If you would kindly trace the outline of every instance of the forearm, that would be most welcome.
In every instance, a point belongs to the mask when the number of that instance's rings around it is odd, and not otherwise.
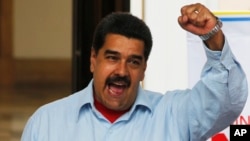
[[[219,30],[218,33],[217,33],[213,36],[207,40],[205,41],[204,42],[209,49],[215,51],[222,51],[224,43],[225,43],[225,38],[223,33],[222,30]]]

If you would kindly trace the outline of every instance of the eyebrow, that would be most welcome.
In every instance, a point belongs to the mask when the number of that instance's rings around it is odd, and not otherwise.
[[[131,58],[133,58],[137,59],[141,61],[143,60],[143,57],[139,55],[131,55]]]
[[[110,50],[106,50],[104,53],[105,55],[109,54],[120,55],[120,53],[116,51]]]
[[[116,55],[120,55],[120,53],[116,51],[110,50],[109,49],[104,52],[105,55],[110,54]],[[139,60],[143,60],[143,57],[140,55],[131,55],[130,58],[134,58]]]

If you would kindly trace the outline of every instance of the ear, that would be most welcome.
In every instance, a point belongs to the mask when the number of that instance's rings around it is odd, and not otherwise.
[[[91,48],[90,62],[90,70],[93,74],[96,64],[96,59],[97,55],[95,50],[93,49],[95,48]]]

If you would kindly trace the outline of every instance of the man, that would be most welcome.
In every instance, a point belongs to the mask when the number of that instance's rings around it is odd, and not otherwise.
[[[247,98],[247,81],[244,73],[240,65],[235,59],[230,49],[227,41],[221,29],[221,21],[212,14],[204,5],[198,3],[182,7],[181,11],[181,15],[178,19],[180,26],[187,31],[200,36],[204,42],[204,46],[207,56],[207,61],[202,72],[201,79],[192,89],[171,91],[164,95],[154,92],[142,89],[140,83],[143,79],[147,65],[147,61],[152,45],[152,39],[150,31],[143,21],[127,13],[113,13],[104,18],[96,28],[90,60],[91,64],[90,69],[93,74],[93,79],[86,88],[70,96],[43,106],[36,111],[29,120],[24,130],[22,137],[22,141],[100,141],[104,140],[111,141],[203,141],[225,128],[237,118],[243,108]]]

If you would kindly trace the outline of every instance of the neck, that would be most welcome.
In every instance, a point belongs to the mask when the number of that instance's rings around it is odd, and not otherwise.
[[[124,111],[117,111],[110,109],[106,107],[100,102],[95,98],[94,99],[94,104],[97,110],[112,123],[114,122],[125,113],[128,111],[129,111],[129,109]]]

